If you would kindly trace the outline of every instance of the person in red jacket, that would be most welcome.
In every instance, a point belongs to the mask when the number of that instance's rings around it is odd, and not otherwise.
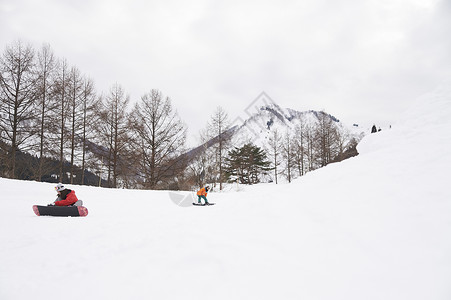
[[[51,204],[48,205],[53,206],[51,205],[59,206],[69,206],[75,204],[78,200],[77,196],[75,195],[75,191],[68,189],[65,188],[63,184],[59,183],[58,184],[55,188],[56,192],[57,190],[58,198]]]
[[[198,200],[198,204],[201,204],[201,199],[204,199],[205,203],[205,205],[209,205],[209,203],[206,197],[208,193],[209,189],[209,186],[204,187],[206,188],[202,188],[197,192]]]

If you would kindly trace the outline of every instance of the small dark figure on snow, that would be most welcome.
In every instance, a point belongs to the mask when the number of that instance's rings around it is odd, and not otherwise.
[[[65,188],[63,184],[59,183],[57,184],[59,185],[55,186],[55,190],[57,191],[57,199],[52,203],[48,205],[50,206],[54,206],[52,205],[59,206],[68,206],[73,205],[79,201],[76,195],[75,196],[75,191],[68,189]]]
[[[377,131],[377,129],[375,125],[373,125],[371,132],[372,133],[376,133]]]
[[[206,188],[202,188],[197,192],[198,200],[198,204],[201,204],[201,199],[204,199],[205,203],[205,205],[209,205],[209,203],[206,197],[208,192],[210,188],[209,186],[204,187]]]

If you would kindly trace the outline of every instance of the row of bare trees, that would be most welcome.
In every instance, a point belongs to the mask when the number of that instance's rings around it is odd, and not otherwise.
[[[197,186],[202,187],[204,184],[209,183],[219,184],[219,189],[223,190],[223,184],[226,180],[224,168],[225,168],[227,153],[231,146],[230,139],[232,134],[230,130],[230,122],[228,114],[220,105],[215,111],[208,121],[204,130],[200,132],[200,141],[201,145],[198,150],[189,161],[189,163],[185,172],[185,180],[188,186],[188,187]]]
[[[268,141],[264,148],[271,163],[271,171],[266,180],[274,180],[277,184],[281,176],[290,182],[295,178],[304,175],[308,172],[323,167],[332,162],[339,161],[357,154],[355,148],[357,141],[329,115],[324,112],[315,112],[316,118],[308,122],[301,117],[298,124],[295,128],[281,132],[276,129],[272,128]],[[205,183],[218,183],[221,190],[225,180],[224,171],[225,161],[229,159],[228,154],[233,147],[243,145],[233,145],[230,139],[232,135],[233,127],[231,130],[228,115],[223,108],[219,107],[211,117],[205,132],[202,136],[203,148],[190,165],[190,171],[193,177],[197,179],[196,183],[201,186]]]
[[[55,57],[49,45],[44,45],[38,50],[19,41],[6,47],[0,59],[0,177],[83,184],[94,184],[86,178],[88,171],[97,175],[95,184],[112,187],[145,188],[189,188],[194,185],[202,185],[206,182],[218,182],[220,190],[225,179],[225,160],[231,147],[230,138],[233,134],[227,112],[219,106],[212,116],[202,137],[203,149],[191,157],[183,156],[186,137],[186,127],[173,109],[170,99],[157,90],[150,90],[131,106],[129,97],[119,84],[115,83],[107,93],[97,94],[93,80],[82,74],[78,68],[69,65],[66,60]],[[266,149],[274,171],[272,178],[278,183],[279,176],[284,176],[288,181],[343,157],[345,152],[355,143],[325,112],[319,112],[314,123],[301,121],[295,130],[282,133],[272,129]],[[23,153],[32,153],[34,159],[20,161],[17,156]]]
[[[300,122],[293,131],[287,131],[282,133],[274,130],[270,136],[267,149],[272,159],[274,170],[274,179],[277,184],[279,175],[284,176],[289,183],[294,178],[305,175],[305,173],[325,166],[332,162],[336,162],[357,154],[356,152],[349,151],[356,148],[357,142],[347,131],[336,123],[331,116],[324,112],[320,112],[316,114],[317,118],[315,122],[306,123],[301,117]],[[352,153],[347,155],[347,151]]]
[[[22,178],[22,174],[17,171],[18,160],[16,155],[21,152],[35,153],[38,162],[22,169],[32,169],[33,179],[41,181],[44,174],[48,171],[50,162],[49,158],[59,159],[59,170],[53,170],[55,177],[64,178],[64,173],[68,171],[68,181],[73,182],[76,157],[81,152],[84,157],[86,147],[82,146],[78,149],[80,143],[84,144],[87,138],[88,124],[93,117],[94,107],[97,101],[92,80],[82,76],[76,67],[69,68],[66,61],[56,59],[49,45],[44,45],[39,51],[35,51],[31,46],[18,42],[6,47],[0,59],[0,134],[1,144],[0,155],[2,176],[13,178]],[[69,162],[69,170],[64,170],[66,158]]]
[[[99,183],[110,187],[122,186],[152,188],[167,187],[183,168],[183,162],[178,159],[183,151],[186,135],[186,128],[172,107],[171,100],[156,89],[144,95],[131,107],[129,98],[123,88],[115,83],[107,94],[97,94],[93,80],[82,74],[76,66],[69,66],[66,60],[56,58],[48,44],[37,50],[19,41],[5,47],[0,59],[0,176],[10,178],[31,179],[39,181],[50,180],[68,183],[87,184],[85,176],[88,170],[98,175]],[[20,161],[17,156],[22,153],[31,153],[35,159],[28,162]],[[55,161],[59,165],[55,169]]]

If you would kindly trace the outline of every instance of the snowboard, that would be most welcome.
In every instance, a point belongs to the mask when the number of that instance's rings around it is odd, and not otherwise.
[[[33,208],[34,213],[38,216],[56,216],[69,217],[67,216],[76,217],[81,216],[83,217],[88,215],[88,210],[86,207],[82,206],[44,206],[34,205]]]
[[[210,203],[207,205],[206,204],[192,203],[193,205],[197,206],[208,206],[215,205],[215,203]]]

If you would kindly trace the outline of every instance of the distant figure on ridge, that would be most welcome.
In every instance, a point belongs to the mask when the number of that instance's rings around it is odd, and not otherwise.
[[[377,129],[375,125],[373,125],[371,132],[372,133],[376,133],[377,131]]]

